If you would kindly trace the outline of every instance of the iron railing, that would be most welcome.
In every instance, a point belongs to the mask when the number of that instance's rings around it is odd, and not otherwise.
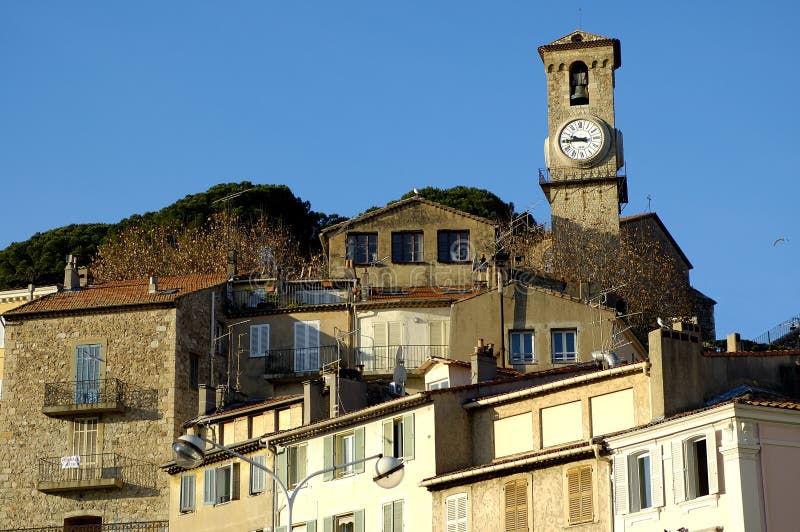
[[[800,317],[794,316],[751,340],[757,344],[776,344],[785,347],[796,347],[798,344],[798,338],[800,338]]]
[[[356,280],[352,279],[319,280],[282,281],[275,279],[251,279],[234,282],[229,293],[229,304],[236,310],[264,308],[287,308],[314,305],[339,304],[352,302]]]
[[[34,528],[1,529],[0,532],[169,532],[169,521],[144,521],[146,522],[128,523],[116,523],[77,525],[51,526]]]
[[[125,484],[151,488],[156,488],[156,468],[153,464],[112,453],[100,453],[102,454],[80,455],[78,467],[65,467],[61,457],[53,457],[39,458],[39,482],[61,483],[109,479],[119,479]]]
[[[100,403],[121,403],[126,385],[116,378],[80,381],[48,383],[45,384],[44,401],[44,407],[83,405],[88,405]]]
[[[445,345],[390,345],[388,346],[360,347],[358,351],[357,365],[363,366],[365,372],[390,372],[394,370],[398,357],[403,360],[405,368],[410,369],[418,368],[426,361],[432,357],[447,357],[449,352],[449,346]]]
[[[322,367],[339,360],[343,355],[336,344],[310,348],[268,350],[265,359],[265,374],[293,374],[319,371]]]

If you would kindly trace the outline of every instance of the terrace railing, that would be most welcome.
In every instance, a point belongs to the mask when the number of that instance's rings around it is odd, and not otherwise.
[[[389,373],[393,371],[396,366],[396,361],[399,353],[406,369],[414,369],[419,367],[426,361],[432,357],[447,357],[449,353],[449,346],[445,345],[388,345],[386,346],[362,347],[358,349],[357,364],[363,366],[365,372],[374,372]]]

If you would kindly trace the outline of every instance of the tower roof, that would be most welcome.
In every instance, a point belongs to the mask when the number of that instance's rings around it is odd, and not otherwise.
[[[620,41],[617,39],[594,34],[581,30],[576,30],[548,44],[540,46],[538,49],[541,59],[544,60],[544,53],[549,52],[585,48],[607,46],[612,46],[614,50],[614,68],[621,66],[621,60]]]

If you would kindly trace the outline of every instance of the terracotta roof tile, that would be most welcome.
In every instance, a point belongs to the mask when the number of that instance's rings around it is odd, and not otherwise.
[[[768,351],[748,351],[726,352],[718,352],[712,351],[703,353],[703,356],[710,357],[760,357],[783,356],[800,356],[800,350],[772,350]]]
[[[96,285],[91,285],[80,290],[67,292],[58,292],[33,301],[4,314],[7,319],[22,318],[37,314],[147,305],[170,305],[184,295],[223,283],[226,279],[225,275],[215,274],[195,274],[183,276],[158,278],[158,292],[153,294],[148,293],[149,279],[117,281]]]

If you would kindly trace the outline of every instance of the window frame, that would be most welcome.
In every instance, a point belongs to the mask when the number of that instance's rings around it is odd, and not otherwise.
[[[551,330],[551,359],[554,364],[568,364],[578,362],[578,332],[576,328],[560,328]],[[562,351],[556,352],[556,336],[562,336]],[[568,344],[566,336],[572,334],[573,351],[569,351],[565,348]]]
[[[450,387],[449,377],[444,378],[436,380],[437,381],[432,381],[426,384],[426,391],[448,388]]]
[[[286,476],[286,485],[288,489],[294,488],[307,476],[307,462],[308,451],[307,444],[303,443],[290,446],[286,448],[287,471]]]
[[[345,238],[345,256],[346,260],[350,260],[355,265],[371,264],[377,261],[377,256],[378,232],[349,232]]]
[[[630,512],[636,512],[652,508],[654,507],[653,490],[653,477],[652,473],[653,463],[653,457],[650,452],[642,451],[629,455],[628,460],[628,464],[629,472],[628,476],[630,499]]]
[[[405,500],[401,498],[382,503],[380,508],[381,522],[381,532],[403,532],[405,521]],[[397,522],[398,512],[397,507],[399,507],[399,523]],[[387,516],[387,510],[389,511]]]
[[[449,230],[439,230],[437,233],[437,258],[438,262],[451,264],[468,263],[471,261],[471,243],[469,230]],[[453,256],[454,245],[458,245],[459,255]],[[466,250],[462,247],[466,242]]]
[[[204,468],[204,485],[203,504],[214,506],[232,501],[238,499],[237,487],[238,483],[238,464],[231,461],[223,465]],[[227,483],[225,478],[220,479],[220,474],[227,475]],[[224,493],[220,493],[220,488],[223,488]],[[224,496],[228,499],[222,500]]]
[[[509,363],[514,364],[528,365],[529,364],[536,364],[535,334],[535,330],[531,329],[520,329],[518,330],[510,330],[508,334],[509,342],[509,348],[508,353],[509,359]],[[530,336],[530,343],[531,353],[514,353],[514,337],[518,336],[523,339],[523,341],[519,344],[524,346],[524,339],[526,336]]]
[[[331,469],[335,466],[339,466],[347,462],[342,461],[343,449],[344,441],[352,436],[353,446],[353,461],[362,460],[365,456],[365,428],[362,426],[335,434],[328,435],[323,438],[323,468],[332,470],[326,472],[323,476],[323,481],[328,481],[363,473],[365,470],[365,465],[363,461],[345,468],[337,467],[335,471]]]
[[[383,455],[399,458],[406,462],[414,459],[415,449],[415,438],[414,413],[412,412],[401,416],[397,416],[383,420],[382,426]]]
[[[420,263],[424,262],[424,232],[420,230],[412,231],[397,231],[391,233],[391,257],[392,263],[399,264],[407,264]]]
[[[267,472],[253,464],[250,464],[249,489],[249,495],[254,496],[265,492],[267,487]],[[266,467],[266,454],[259,454],[251,457],[253,461],[262,466]]]
[[[250,335],[250,343],[249,358],[263,358],[267,356],[269,352],[270,340],[270,323],[263,323],[261,324],[254,324],[250,325],[249,333]]]
[[[179,514],[191,513],[196,511],[196,476],[192,473],[181,475],[180,483],[179,510]]]

